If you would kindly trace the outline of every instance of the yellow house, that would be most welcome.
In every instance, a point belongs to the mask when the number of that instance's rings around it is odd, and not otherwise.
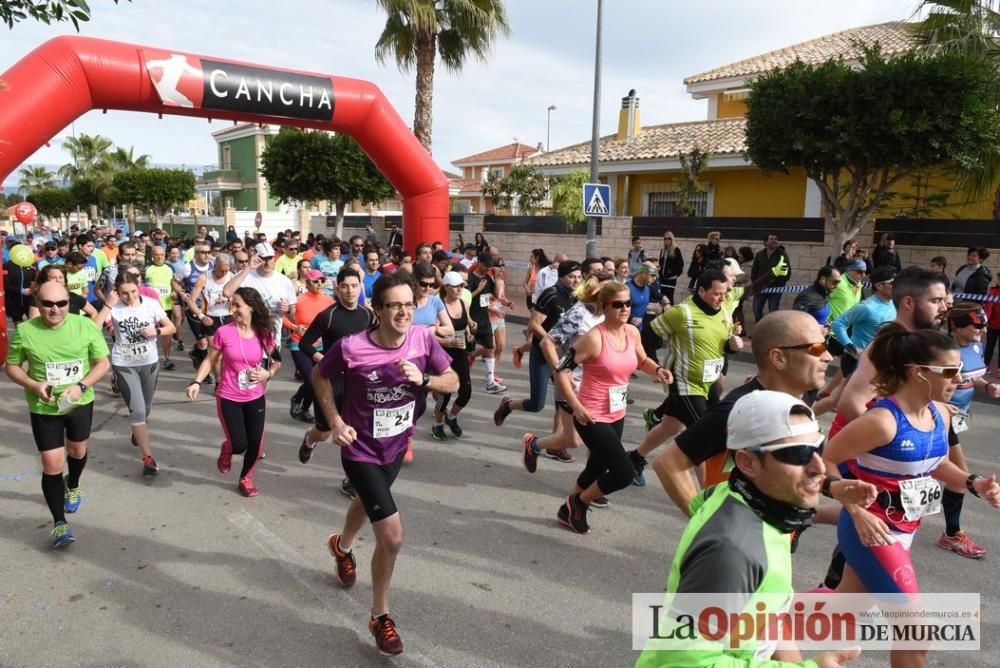
[[[492,199],[484,196],[481,191],[482,184],[491,173],[501,178],[508,175],[514,166],[532,157],[543,154],[543,144],[533,146],[516,142],[451,161],[453,165],[463,170],[459,178],[450,178],[452,209],[452,213],[471,213],[486,214],[496,212]]]
[[[599,171],[601,179],[611,185],[612,210],[619,216],[677,216],[679,156],[698,148],[713,155],[700,180],[707,189],[695,200],[696,216],[739,217],[821,217],[819,191],[802,170],[766,176],[744,157],[748,83],[763,73],[792,64],[797,58],[808,64],[818,64],[841,56],[848,62],[858,62],[862,45],[880,43],[883,54],[890,55],[911,50],[915,44],[904,22],[891,22],[842,31],[749,58],[688,77],[684,82],[691,97],[708,101],[707,120],[642,127],[639,121],[639,100],[634,90],[622,99],[618,133],[599,139]],[[560,175],[589,168],[590,146],[589,140],[528,159],[528,163],[538,166],[546,175]],[[967,219],[992,219],[992,202],[953,207],[953,213]],[[900,214],[907,205],[895,200],[882,208],[881,215]],[[910,186],[901,184],[896,190],[905,192]]]

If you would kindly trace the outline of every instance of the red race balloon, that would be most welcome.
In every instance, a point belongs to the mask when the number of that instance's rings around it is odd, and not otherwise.
[[[35,220],[37,213],[35,206],[29,202],[25,201],[17,204],[14,208],[14,215],[18,221],[25,225],[29,225]]]

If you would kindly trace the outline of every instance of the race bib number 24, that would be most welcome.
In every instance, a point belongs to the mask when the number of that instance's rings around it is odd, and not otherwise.
[[[398,435],[404,432],[412,426],[415,403],[411,401],[407,404],[396,408],[375,408],[373,416],[373,438],[386,438]]]

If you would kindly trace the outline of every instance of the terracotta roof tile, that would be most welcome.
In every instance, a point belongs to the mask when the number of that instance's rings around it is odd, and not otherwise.
[[[819,64],[841,56],[850,61],[859,59],[861,52],[856,43],[869,44],[880,42],[883,54],[890,55],[911,50],[915,45],[915,41],[909,30],[909,24],[902,22],[890,22],[845,30],[745,59],[688,77],[683,82],[688,85],[720,79],[758,75],[791,64],[798,58],[807,64]]]
[[[539,147],[518,143],[511,144],[499,147],[452,161],[456,166],[468,163],[511,161],[528,157],[540,151]]]
[[[641,160],[674,159],[681,153],[688,153],[696,147],[714,154],[739,154],[744,150],[746,121],[743,117],[710,121],[687,122],[644,127],[630,144],[611,135],[601,138],[599,144],[600,159],[601,163]],[[581,164],[588,164],[590,159],[590,141],[581,143],[540,155],[524,161],[528,164],[539,166],[555,166]]]
[[[477,193],[481,192],[482,182],[478,179],[463,179],[462,178],[449,180],[451,185],[458,188],[459,192],[473,192]]]

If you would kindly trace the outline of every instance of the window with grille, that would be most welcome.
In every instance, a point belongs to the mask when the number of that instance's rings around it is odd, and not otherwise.
[[[681,215],[678,209],[679,193],[674,191],[672,192],[650,192],[647,196],[647,215],[654,216],[674,217]],[[701,192],[693,195],[692,200],[695,210],[693,215],[702,217],[707,216],[708,206],[708,192]]]

